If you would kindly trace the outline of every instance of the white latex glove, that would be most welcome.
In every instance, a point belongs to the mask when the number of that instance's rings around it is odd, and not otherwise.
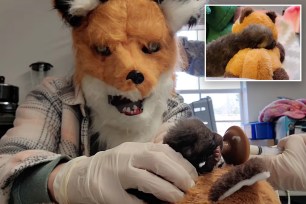
[[[256,157],[262,158],[271,174],[270,178],[268,180],[276,190],[289,190],[306,191],[306,134],[297,134],[295,135],[291,135],[280,140],[277,146],[283,151],[281,154],[275,156],[275,155],[266,156],[262,155]]]
[[[72,160],[65,164],[59,171],[55,178],[53,186],[55,198],[60,204],[75,203],[84,203],[89,204],[93,203],[118,204],[120,203],[131,204],[145,203],[124,190],[132,188],[148,193],[151,193],[161,200],[172,202],[176,202],[183,198],[184,194],[183,192],[194,185],[194,181],[197,177],[197,173],[194,167],[178,153],[165,144],[141,143],[124,143],[114,148],[100,153],[90,157],[83,156]]]

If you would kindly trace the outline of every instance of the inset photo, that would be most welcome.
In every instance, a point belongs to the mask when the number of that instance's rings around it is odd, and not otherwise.
[[[205,81],[230,81],[234,80],[243,81],[302,81],[301,56],[301,39],[302,34],[301,23],[301,17],[302,9],[301,5],[208,5],[205,6],[205,21],[206,37],[205,50]]]

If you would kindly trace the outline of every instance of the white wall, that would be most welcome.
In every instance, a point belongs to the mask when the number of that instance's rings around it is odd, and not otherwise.
[[[248,110],[248,118],[247,122],[257,121],[260,111],[266,106],[275,100],[277,100],[277,97],[282,96],[291,98],[295,99],[302,98],[306,98],[306,75],[305,66],[305,50],[304,52],[305,44],[305,40],[302,39],[302,82],[247,82],[246,87],[247,93],[246,97]],[[306,31],[306,20],[305,22],[306,17],[306,13],[302,11],[302,31],[301,33],[305,35]],[[302,9],[306,7],[306,1],[290,1],[290,3],[302,3]]]
[[[52,9],[52,0],[0,0],[0,75],[6,76],[6,82],[20,87],[20,102],[24,99],[25,94],[31,89],[30,74],[30,70],[28,66],[32,63],[38,61],[46,61],[54,65],[53,74],[57,76],[67,74],[73,67],[73,58],[71,48],[70,30],[61,20],[56,11]],[[302,82],[265,82],[247,83],[247,94],[245,99],[249,111],[246,115],[248,121],[253,121],[257,119],[260,110],[269,103],[276,99],[277,96],[285,96],[295,98],[301,98],[306,97],[306,81]],[[280,4],[303,4],[304,9],[306,6],[306,0],[274,0],[270,1],[262,0],[211,0],[210,3],[236,4],[271,4],[275,3]],[[306,79],[306,75],[303,71],[303,79]],[[303,26],[303,33],[305,33],[306,26]],[[305,19],[305,11],[302,18]]]
[[[70,33],[68,26],[64,25],[56,11],[52,7],[51,0],[0,0],[0,75],[6,76],[6,82],[20,87],[20,102],[24,99],[25,94],[31,89],[31,75],[29,65],[34,62],[39,61],[45,61],[54,65],[54,68],[50,74],[58,76],[66,74],[73,66],[71,46]]]
[[[246,108],[248,112],[246,113],[244,118],[246,123],[247,122],[257,121],[260,111],[266,106],[273,101],[277,99],[278,96],[285,96],[291,98],[306,98],[306,75],[305,66],[305,60],[303,60],[306,56],[302,51],[302,81],[304,78],[304,81],[300,82],[246,82],[246,93],[244,96],[243,101],[246,103],[244,108]],[[302,4],[302,33],[306,33],[305,29],[306,27],[305,23],[306,15],[305,16],[306,0],[271,0],[269,1],[263,0],[212,0],[209,2],[212,4],[268,4]],[[302,48],[304,52],[305,40],[302,40]]]
[[[275,100],[277,100],[277,96],[283,96],[295,99],[302,98],[306,98],[306,80],[302,82],[263,82],[257,83],[253,82],[253,83],[247,82],[247,103],[248,115],[247,122],[257,121],[260,111],[266,106]],[[306,79],[306,74],[304,70],[302,78]]]

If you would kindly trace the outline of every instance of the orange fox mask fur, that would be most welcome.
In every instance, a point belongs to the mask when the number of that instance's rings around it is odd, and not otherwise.
[[[174,87],[174,69],[178,59],[177,43],[175,39],[175,32],[186,24],[193,25],[199,16],[200,9],[204,7],[204,0],[113,0],[54,0],[54,6],[60,13],[64,19],[72,28],[73,45],[75,52],[76,69],[74,75],[75,84],[82,89],[86,103],[90,110],[93,129],[103,135],[98,142],[105,148],[111,148],[127,141],[147,142],[153,139],[162,123],[162,116],[167,108],[167,101]]]

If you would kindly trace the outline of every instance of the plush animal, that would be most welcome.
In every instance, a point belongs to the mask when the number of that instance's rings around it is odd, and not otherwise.
[[[249,155],[249,151],[243,151],[247,147],[243,143],[244,138],[248,141],[242,130],[236,127],[229,128],[224,135],[225,139],[230,138],[230,141],[224,141],[224,146],[222,143],[222,137],[216,133],[211,131],[199,120],[195,118],[180,121],[168,132],[163,141],[179,152],[196,167],[200,175],[194,187],[189,190],[183,200],[178,204],[201,204],[205,203],[236,204],[246,203],[251,204],[273,204],[280,203],[279,199],[271,185],[266,180],[270,175],[263,163],[256,159],[251,159],[246,161]],[[213,168],[217,162],[213,156],[213,151],[218,145],[224,150],[229,144],[227,143],[232,143],[234,152],[247,155],[242,160],[238,159],[239,163],[237,166],[228,165],[220,168]],[[227,151],[221,151],[226,162],[237,159],[238,158],[230,158],[225,156],[231,154]],[[237,142],[242,144],[238,148]]]
[[[238,73],[242,73],[242,65],[247,64],[252,67],[257,67],[257,64],[268,64],[275,69],[274,70],[268,69],[268,71],[264,69],[263,74],[273,76],[272,79],[289,79],[288,75],[282,67],[281,69],[281,64],[284,60],[285,52],[283,46],[277,42],[277,35],[278,35],[275,24],[275,12],[269,12],[265,13],[255,12],[249,8],[244,8],[240,17],[233,26],[233,32],[207,44],[206,49],[206,77],[213,77],[221,76],[230,77],[239,77]],[[251,51],[255,53],[248,53],[247,50],[242,51],[247,48],[265,48],[266,51]],[[233,59],[236,54],[241,50],[240,54]],[[243,73],[245,72],[249,73],[247,67]],[[244,60],[246,55],[251,57]],[[227,66],[229,71],[224,73]],[[229,62],[232,58],[231,64]],[[273,52],[269,51],[274,49]],[[264,60],[258,60],[260,59],[266,59]],[[257,59],[255,56],[258,55]]]
[[[236,166],[227,166],[220,168],[216,168],[211,172],[200,175],[196,183],[196,185],[187,192],[183,200],[177,203],[178,204],[232,204],[279,204],[281,203],[274,189],[265,179],[269,177],[269,173],[258,159],[249,159],[246,163]]]
[[[175,204],[254,204],[281,204],[281,203],[274,189],[265,179],[269,177],[269,173],[258,159],[249,159],[246,163],[236,166],[228,165],[221,168],[215,168],[213,171],[202,174],[199,176],[195,186],[188,190],[182,200]],[[149,194],[146,194],[133,190],[128,192],[132,193],[149,204],[166,204],[165,202],[161,201]]]
[[[250,8],[245,8],[242,12],[240,19],[235,22],[232,29],[232,33],[237,33],[241,32],[251,25],[255,24],[259,24],[265,26],[271,30],[273,35],[274,40],[278,43],[276,45],[273,49],[259,48],[254,49],[248,48],[241,50],[231,58],[226,67],[224,77],[230,77],[247,78],[261,80],[287,80],[290,78],[286,72],[282,67],[282,63],[285,56],[285,52],[283,47],[277,40],[278,34],[275,23],[276,15],[274,12],[269,12],[265,13],[258,11],[254,11]]]
[[[239,204],[243,203],[254,204],[280,204],[279,199],[271,185],[266,180],[270,175],[263,163],[257,159],[249,159],[249,142],[243,131],[238,126],[233,126],[228,129],[223,137],[217,133],[213,132],[204,125],[202,121],[196,118],[191,118],[178,121],[168,132],[165,136],[163,142],[182,154],[198,171],[199,177],[194,187],[188,190],[183,200],[177,204],[207,204],[211,203],[230,204]],[[144,201],[149,204],[163,204],[164,202],[159,200],[153,196],[130,188],[128,192],[133,194]],[[217,156],[214,155],[214,150],[219,146],[221,149],[222,155],[227,165],[222,165]]]
[[[206,45],[206,64],[205,69],[206,73],[205,73],[207,77],[217,77],[224,76],[226,66],[236,53],[243,49],[248,48],[271,48],[275,47],[276,42],[275,41],[272,33],[270,29],[264,26],[255,24],[247,27],[241,32],[235,33],[231,33],[219,38],[216,40],[212,41]]]
[[[267,49],[263,48],[257,49],[252,49],[248,48],[241,50],[228,62],[224,76],[227,77],[233,77],[254,79],[261,80],[288,80],[289,78],[287,73],[282,67],[284,49],[279,42],[276,47],[272,49]]]

